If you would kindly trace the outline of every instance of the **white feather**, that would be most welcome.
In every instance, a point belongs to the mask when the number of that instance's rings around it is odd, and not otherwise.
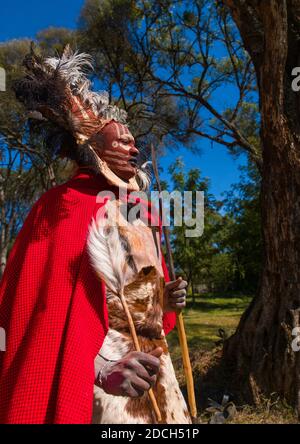
[[[53,68],[58,70],[62,76],[64,78],[72,85],[77,85],[86,79],[85,74],[86,69],[93,69],[92,58],[89,54],[76,52],[71,54],[65,55],[63,54],[61,58],[56,58],[54,57],[45,59],[45,63]]]
[[[92,58],[89,54],[83,53],[73,52],[70,50],[63,54],[61,58],[50,57],[45,60],[45,64],[58,71],[62,77],[66,80],[71,87],[73,92],[74,93],[80,96],[84,103],[90,106],[96,115],[105,119],[113,119],[123,124],[126,124],[127,114],[125,110],[120,109],[116,106],[109,104],[109,94],[105,91],[95,92],[91,90],[91,83],[86,74],[87,70],[93,69]]]
[[[151,162],[150,160],[145,162],[141,165],[141,169],[144,170],[148,165],[152,165],[152,160]]]
[[[89,231],[88,245],[88,249],[92,263],[96,271],[107,286],[112,291],[116,294],[120,294],[120,292],[124,287],[127,275],[128,266],[126,260],[126,253],[122,245],[117,226],[106,225],[102,226],[96,223],[95,219],[92,219]]]
[[[146,169],[147,165],[152,162],[151,161],[147,161],[139,168],[137,169],[136,178],[137,180],[141,191],[146,191],[149,189],[151,181],[151,175],[150,171]]]
[[[112,105],[108,105],[108,106],[104,108],[101,114],[105,119],[113,119],[125,125],[127,117],[127,113],[125,110],[121,109],[116,106]]]

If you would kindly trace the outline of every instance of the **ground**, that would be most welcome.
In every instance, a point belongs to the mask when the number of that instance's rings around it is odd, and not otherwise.
[[[222,353],[222,344],[223,338],[231,335],[235,330],[241,315],[251,301],[251,296],[232,294],[206,294],[196,297],[196,303],[191,307],[191,301],[188,300],[188,304],[184,313],[184,317],[193,371],[200,422],[208,422],[212,415],[205,410],[208,406],[208,396],[220,403],[226,391],[226,381],[224,385],[224,375],[216,374],[216,364]],[[274,394],[270,399],[262,399],[260,406],[237,405],[237,411],[230,423],[297,423],[297,419],[292,409],[282,401]],[[168,337],[169,348],[179,381],[184,390],[184,378],[177,335],[175,329]],[[223,379],[221,385],[217,383]]]

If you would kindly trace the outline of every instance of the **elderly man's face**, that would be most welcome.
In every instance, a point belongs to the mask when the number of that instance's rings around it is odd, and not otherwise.
[[[101,132],[101,149],[96,149],[99,155],[108,165],[111,170],[122,179],[128,180],[136,175],[137,156],[139,152],[135,145],[135,140],[127,127],[119,123],[112,121],[104,127],[104,128]]]

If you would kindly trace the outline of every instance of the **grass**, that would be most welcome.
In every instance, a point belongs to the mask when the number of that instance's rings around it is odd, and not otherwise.
[[[235,330],[241,315],[247,307],[251,300],[251,297],[245,296],[232,296],[232,297],[207,294],[196,298],[196,303],[191,307],[189,299],[184,314],[184,318],[189,347],[191,352],[202,350],[206,351],[211,350],[216,346],[216,342],[221,340],[219,329],[224,329],[226,336],[230,336]],[[168,336],[168,341],[173,361],[180,357],[180,350],[177,337],[177,332],[173,331]]]
[[[207,399],[200,401],[199,393],[203,395],[203,376],[213,369],[215,362],[220,358],[222,339],[220,333],[221,328],[227,337],[234,333],[241,316],[251,301],[251,297],[247,296],[222,294],[220,295],[206,294],[197,297],[194,305],[189,299],[184,314],[184,318],[195,381],[196,395],[199,413],[198,422],[207,423],[211,416],[205,409],[207,405]],[[237,412],[229,422],[237,424],[285,424],[298,423],[296,416],[292,408],[282,402],[275,394],[269,399],[262,399],[259,406],[253,406],[249,405],[237,406]],[[179,383],[183,388],[185,379],[182,366],[181,355],[176,329],[167,336],[170,351]],[[213,400],[222,401],[218,398],[217,392]],[[221,378],[218,372],[214,381]]]
[[[269,405],[269,400],[267,400],[258,407],[255,407],[246,405],[238,409],[237,413],[234,417],[230,422],[232,424],[299,424],[296,416],[292,408],[286,405],[279,402],[275,405]]]

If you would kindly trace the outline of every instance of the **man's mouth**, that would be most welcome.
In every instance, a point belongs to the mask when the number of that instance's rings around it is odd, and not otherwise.
[[[134,167],[138,166],[137,165],[137,158],[135,157],[131,157],[133,158],[130,158],[128,162]]]

